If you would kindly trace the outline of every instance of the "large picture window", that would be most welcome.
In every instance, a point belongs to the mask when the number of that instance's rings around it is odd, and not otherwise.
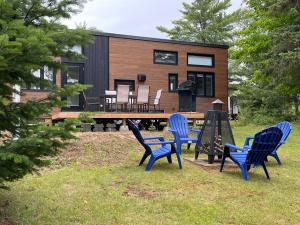
[[[215,84],[214,75],[213,73],[201,72],[188,72],[187,79],[190,80],[194,81],[196,86],[196,92],[197,96],[206,97],[214,97],[215,93]]]
[[[43,80],[49,81],[48,82],[51,84],[55,84],[55,78],[53,69],[52,69],[47,66],[45,66],[40,69],[32,72],[32,75],[41,80],[42,81],[38,84],[39,83],[31,84],[24,84],[24,87],[23,85],[22,89],[31,90],[39,90],[43,91],[44,90],[48,90],[47,85],[45,87]]]
[[[154,59],[153,60],[155,64],[160,64],[177,65],[178,63],[178,53],[176,52],[170,51],[158,50],[154,50],[154,56],[153,54]]]
[[[127,80],[119,79],[115,79],[114,82],[114,89],[117,90],[117,86],[120,85],[129,85],[130,87],[130,91],[133,91],[134,93],[135,89],[135,81],[133,80]]]
[[[208,67],[214,67],[214,55],[199,54],[189,53],[188,52],[187,59],[187,65],[190,66]]]

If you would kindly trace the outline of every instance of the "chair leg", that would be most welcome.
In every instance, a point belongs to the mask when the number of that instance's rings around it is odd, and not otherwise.
[[[281,162],[277,153],[276,151],[275,153],[271,155],[271,156],[275,158],[278,164],[281,165]]]
[[[176,155],[178,162],[179,168],[182,169],[182,165],[180,156],[177,152]]]
[[[191,145],[191,143],[188,143],[187,146],[187,150],[189,150]]]
[[[266,176],[267,176],[268,179],[270,179],[269,174],[266,167],[265,163],[263,161],[262,166],[263,168]]]
[[[243,165],[240,166],[240,167],[242,171],[242,176],[245,181],[249,181],[248,180],[247,165],[245,164]]]
[[[152,167],[155,162],[156,159],[155,158],[151,156],[147,165],[145,171],[150,171]]]
[[[167,159],[170,164],[172,163],[172,161],[171,154],[167,156]]]
[[[180,155],[181,155],[181,144],[176,144],[177,150]]]
[[[224,171],[223,170],[224,165],[226,157],[223,153],[222,157],[220,169],[220,172]]]
[[[151,154],[147,152],[145,152],[139,164],[139,166],[141,166],[149,155]]]
[[[197,160],[199,156],[199,151],[195,151],[195,160]]]
[[[222,155],[222,157],[220,171],[221,173],[223,171],[224,163],[225,163],[225,159],[230,156],[230,149],[228,147],[224,147],[224,151]]]

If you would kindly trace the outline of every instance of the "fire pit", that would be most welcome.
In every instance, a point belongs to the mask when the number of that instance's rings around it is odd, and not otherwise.
[[[208,163],[211,164],[214,162],[215,155],[220,159],[223,153],[223,147],[224,143],[235,144],[227,112],[222,111],[222,105],[224,104],[221,100],[217,100],[212,103],[213,105],[213,110],[209,110],[206,115],[204,123],[202,128],[202,132],[197,142],[195,149],[195,159],[198,159],[199,153],[204,153],[208,155]]]

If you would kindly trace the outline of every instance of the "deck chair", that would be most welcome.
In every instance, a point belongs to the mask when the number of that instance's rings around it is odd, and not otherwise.
[[[141,112],[148,111],[149,111],[149,98],[150,86],[148,85],[140,85],[138,86],[137,99],[137,103],[136,101],[137,107],[137,111],[143,111]]]
[[[153,111],[156,112],[158,111],[159,113],[160,109],[160,100],[162,93],[162,89],[158,89],[160,90],[157,90],[155,98],[153,100],[153,104],[151,106],[153,107]]]
[[[86,111],[93,111],[97,110],[96,111],[100,110],[101,102],[100,103],[100,98],[98,97],[87,97],[85,93],[86,92],[82,92],[82,96],[84,101],[83,106],[83,110]],[[94,107],[91,110],[90,106]]]
[[[150,158],[145,170],[147,171],[151,170],[152,167],[156,160],[160,159],[161,158],[166,157],[169,163],[173,163],[172,162],[171,154],[176,154],[177,160],[178,160],[179,168],[182,169],[182,166],[180,156],[178,152],[177,152],[173,141],[165,141],[163,137],[158,136],[148,137],[143,137],[140,132],[137,126],[130,120],[128,120],[128,126],[131,131],[132,131],[136,138],[139,142],[144,148],[145,152],[139,164],[140,167],[149,155],[151,157]],[[160,146],[158,145],[162,146],[153,150],[152,151],[151,146]],[[145,142],[149,140],[159,140],[155,142]]]
[[[224,171],[223,170],[225,159],[228,157],[235,163],[239,166],[242,172],[242,176],[245,181],[249,180],[248,179],[248,172],[252,165],[257,166],[261,165],[263,168],[266,175],[268,179],[270,179],[265,163],[266,158],[274,149],[280,142],[283,135],[282,131],[277,127],[271,127],[257,133],[254,137],[253,142],[249,151],[244,151],[244,149],[231,144],[224,144],[224,150],[221,163],[220,172]],[[229,151],[234,149],[234,152]]]
[[[281,164],[281,162],[279,157],[277,153],[278,148],[285,143],[292,129],[292,125],[288,122],[286,120],[275,125],[275,127],[276,127],[280,128],[283,134],[283,135],[279,143],[275,148],[269,155],[270,156],[276,159],[277,162],[280,166]],[[250,148],[250,140],[254,138],[252,136],[248,136],[245,141],[243,149],[248,151]]]
[[[176,114],[172,114],[169,118],[169,124],[170,128],[169,131],[172,132],[173,135],[176,143],[177,150],[181,155],[181,148],[182,144],[187,143],[188,145],[188,150],[190,147],[191,143],[196,143],[201,132],[199,129],[193,129],[195,128],[189,129],[188,122],[187,118],[182,115],[178,113],[174,113]],[[189,136],[191,132],[193,132],[197,134],[197,137],[189,137]]]
[[[116,104],[116,111],[118,111],[118,105],[121,105],[121,110],[126,110],[128,102],[129,102],[129,92],[130,86],[128,85],[118,85],[117,88],[117,96],[115,106]]]

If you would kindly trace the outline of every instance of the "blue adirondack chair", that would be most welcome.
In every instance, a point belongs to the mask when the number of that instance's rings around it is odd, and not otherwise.
[[[249,151],[244,151],[244,149],[231,144],[224,144],[224,150],[222,158],[220,172],[222,172],[224,165],[225,159],[228,157],[239,166],[242,172],[242,176],[244,180],[248,181],[248,175],[247,171],[250,169],[251,165],[257,166],[261,165],[263,168],[266,175],[269,180],[270,178],[267,169],[265,165],[265,161],[266,157],[270,154],[279,143],[283,135],[281,130],[277,127],[271,127],[257,133],[254,137],[253,142]],[[231,152],[230,149],[234,150],[236,152]]]
[[[189,129],[188,125],[188,121],[187,118],[182,115],[178,113],[174,113],[176,114],[172,114],[169,118],[169,124],[170,128],[169,131],[172,132],[173,135],[176,143],[177,150],[181,155],[181,148],[182,144],[187,143],[188,145],[188,150],[190,147],[191,143],[197,143],[198,138],[201,133],[202,132],[198,129]],[[197,134],[197,137],[189,137],[189,136],[191,132],[193,132]]]
[[[270,156],[274,157],[279,165],[281,165],[281,162],[279,157],[277,153],[278,148],[285,143],[292,129],[292,125],[288,122],[286,120],[275,125],[275,127],[276,127],[280,128],[283,134],[283,135],[279,143],[269,155]],[[243,149],[247,151],[250,149],[250,140],[254,139],[253,138],[252,136],[248,136],[245,141]]]
[[[178,160],[179,168],[182,169],[181,159],[179,154],[176,150],[174,143],[174,141],[165,141],[163,137],[159,136],[153,136],[143,137],[140,132],[138,128],[134,123],[133,121],[129,120],[128,121],[128,126],[131,131],[132,131],[136,138],[139,142],[144,148],[145,152],[139,164],[140,167],[149,155],[151,157],[150,158],[145,170],[147,171],[151,170],[152,167],[156,160],[161,159],[159,158],[167,157],[168,162],[172,164],[172,160],[171,156],[172,154],[176,154],[177,160]],[[162,146],[153,150],[152,151],[151,146],[158,146],[158,145]],[[159,140],[155,142],[145,142],[148,140]]]

